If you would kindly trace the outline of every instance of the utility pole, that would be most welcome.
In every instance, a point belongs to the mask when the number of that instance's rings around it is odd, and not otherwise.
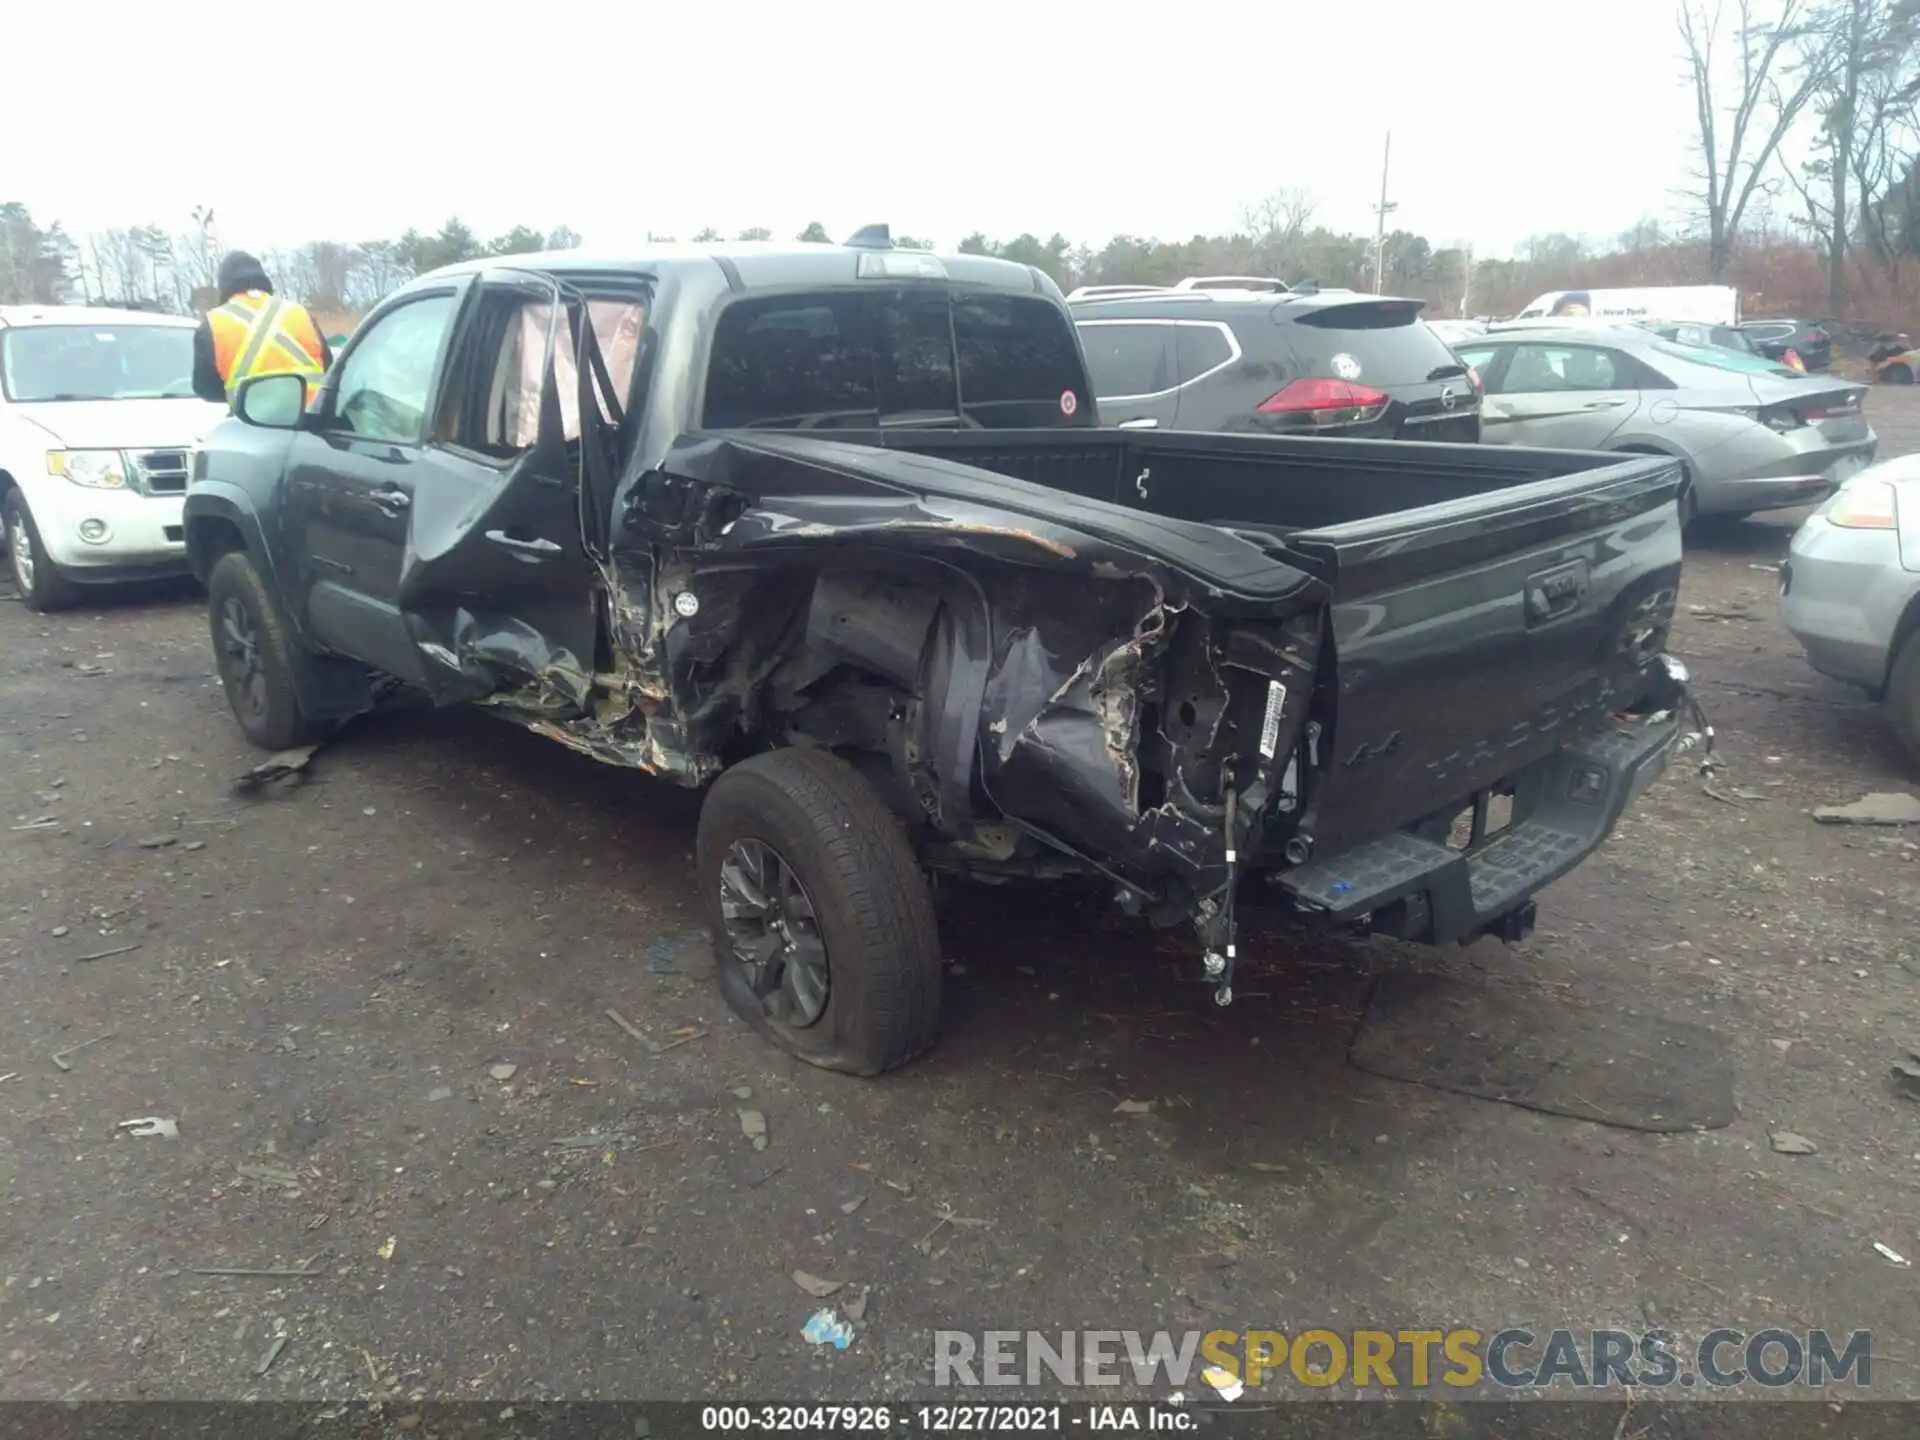
[[[1462,247],[1463,259],[1463,286],[1460,304],[1460,319],[1470,318],[1469,306],[1471,294],[1474,270],[1473,247],[1469,244]]]
[[[1380,199],[1376,211],[1377,218],[1374,275],[1374,294],[1382,294],[1384,273],[1384,243],[1387,215],[1398,206],[1387,199],[1391,136],[1390,131],[1386,135],[1383,158]]]

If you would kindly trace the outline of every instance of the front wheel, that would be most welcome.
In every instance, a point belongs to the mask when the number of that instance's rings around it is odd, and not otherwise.
[[[1886,367],[1880,377],[1885,384],[1908,385],[1915,383],[1915,374],[1913,368],[1904,362]]]
[[[1883,704],[1888,717],[1904,745],[1914,766],[1920,770],[1920,630],[1915,630],[1906,637],[1892,663]]]
[[[251,557],[241,550],[222,555],[207,580],[210,626],[218,673],[234,716],[249,742],[263,749],[282,750],[309,743],[319,737],[319,727],[302,712],[294,679],[298,658],[282,615]]]
[[[47,552],[30,510],[20,492],[9,489],[0,510],[3,519],[12,575],[23,602],[29,609],[39,613],[49,613],[71,606],[77,597],[74,584],[56,565]]]
[[[900,823],[853,768],[827,752],[794,748],[760,754],[724,772],[709,790],[699,821],[696,854],[699,883],[725,999],[749,1025],[780,1048],[820,1068],[870,1076],[895,1068],[930,1047],[937,1035],[941,984],[939,941],[930,892]]]

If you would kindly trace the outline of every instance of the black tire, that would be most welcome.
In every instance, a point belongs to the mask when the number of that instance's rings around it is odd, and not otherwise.
[[[9,558],[9,573],[27,608],[39,613],[51,613],[71,606],[78,597],[78,587],[51,561],[31,512],[20,492],[9,488],[0,509]],[[18,547],[23,539],[28,555],[27,563],[23,566]]]
[[[285,619],[249,554],[235,550],[222,556],[213,568],[207,584],[209,622],[217,669],[234,716],[249,742],[265,750],[283,750],[318,740],[322,729],[301,710],[294,678],[300,655],[291,640]]]
[[[900,823],[854,768],[827,752],[795,748],[762,753],[725,771],[711,787],[700,814],[696,851],[698,879],[724,997],[749,1025],[782,1050],[823,1069],[871,1077],[903,1064],[931,1046],[937,1036],[942,979],[939,941],[930,890]],[[751,967],[738,954],[726,911],[728,894],[738,908],[740,890],[727,890],[722,871],[739,880],[743,856],[769,851],[801,887],[792,914],[811,913],[811,922],[778,920],[781,936],[799,932],[825,946],[824,1004],[811,1019],[786,987],[802,967],[789,967],[770,932],[766,942],[777,949],[764,963]],[[749,929],[762,922],[736,916],[734,923]]]
[[[1890,722],[1906,748],[1914,766],[1920,770],[1920,629],[1907,634],[1891,665],[1883,705]]]
[[[1903,363],[1889,366],[1882,372],[1881,379],[1886,383],[1898,385],[1912,385],[1916,379],[1912,366]]]

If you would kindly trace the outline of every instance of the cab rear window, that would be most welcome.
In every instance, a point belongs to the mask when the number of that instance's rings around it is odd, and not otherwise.
[[[741,300],[724,311],[715,330],[702,422],[709,428],[759,427],[866,428],[884,424],[970,422],[990,429],[1093,424],[1093,409],[1071,324],[1060,308],[1042,299],[1017,296],[953,294],[943,289],[917,288],[874,294],[845,291]]]

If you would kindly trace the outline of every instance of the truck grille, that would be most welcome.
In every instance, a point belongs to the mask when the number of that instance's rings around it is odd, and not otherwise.
[[[189,469],[187,452],[180,450],[164,450],[137,454],[132,457],[144,493],[151,495],[182,494],[187,487]]]

